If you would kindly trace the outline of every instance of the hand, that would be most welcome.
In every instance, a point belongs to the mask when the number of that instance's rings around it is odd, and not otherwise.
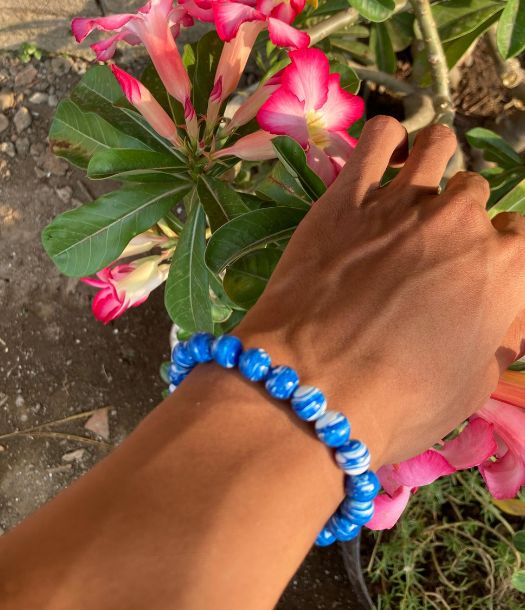
[[[399,174],[385,188],[378,185],[390,162],[406,151],[407,133],[396,120],[380,116],[368,121],[352,157],[334,183],[309,212],[296,231],[263,295],[237,330],[246,345],[266,347],[276,362],[295,366],[303,383],[319,386],[328,397],[329,408],[347,413],[358,438],[360,433],[372,448],[375,466],[400,461],[430,447],[478,408],[494,388],[500,373],[525,350],[525,264],[525,218],[512,214],[499,214],[491,224],[485,209],[490,187],[477,173],[461,172],[454,176],[440,195],[438,189],[444,170],[457,145],[453,131],[438,124],[424,129],[416,139],[410,155]]]

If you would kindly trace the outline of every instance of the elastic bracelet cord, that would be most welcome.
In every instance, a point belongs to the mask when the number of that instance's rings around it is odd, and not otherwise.
[[[290,400],[292,409],[301,420],[315,423],[316,436],[328,447],[335,449],[334,456],[337,464],[345,472],[345,498],[314,541],[317,546],[327,546],[336,541],[349,541],[357,537],[361,528],[372,518],[374,511],[374,499],[379,492],[380,484],[374,472],[369,470],[370,456],[368,449],[362,441],[350,438],[351,430],[350,422],[344,414],[327,409],[327,399],[317,387],[300,385],[298,375],[292,368],[281,365],[272,367],[271,358],[262,348],[252,348],[244,351],[240,339],[231,335],[224,335],[217,338],[208,333],[198,332],[189,339],[175,345],[172,352],[172,362],[169,370],[170,394],[177,388],[197,364],[213,361],[227,369],[237,367],[243,376],[252,382],[264,382],[266,390],[273,399]]]

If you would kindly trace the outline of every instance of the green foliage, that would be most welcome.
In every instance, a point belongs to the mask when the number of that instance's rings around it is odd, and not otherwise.
[[[232,219],[250,211],[250,209],[236,191],[226,183],[213,177],[202,175],[198,181],[197,190],[200,201],[206,213],[212,231],[216,231],[220,227]]]
[[[525,0],[507,0],[506,4],[498,24],[497,35],[497,43],[501,56],[505,59],[516,56],[525,49]]]
[[[365,18],[373,22],[382,22],[388,19],[393,13],[395,9],[395,0],[348,0],[351,5]]]
[[[34,43],[25,42],[19,47],[18,51],[18,55],[22,63],[29,63],[33,57],[37,60],[40,60],[42,57],[42,50],[37,47]]]
[[[92,179],[106,179],[111,178],[124,181],[145,182],[153,181],[166,183],[172,180],[178,181],[183,174],[187,177],[187,168],[175,157],[167,153],[147,150],[136,150],[129,148],[112,148],[97,152],[92,157],[87,168],[87,176]]]
[[[370,46],[374,54],[376,64],[380,70],[391,74],[395,73],[397,61],[392,44],[392,42],[385,24],[381,23],[377,23],[372,26],[370,34]]]

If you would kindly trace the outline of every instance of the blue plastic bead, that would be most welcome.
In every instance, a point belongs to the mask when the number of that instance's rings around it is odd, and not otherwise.
[[[355,539],[359,534],[361,527],[350,521],[338,510],[330,519],[327,527],[339,541],[349,541]]]
[[[242,350],[242,343],[237,337],[229,335],[223,335],[214,340],[212,347],[212,354],[214,359],[217,363],[225,368],[234,368],[238,363]]]
[[[273,398],[284,400],[289,399],[294,391],[299,386],[299,378],[296,372],[288,366],[278,366],[277,367],[271,368],[266,381],[265,384],[266,389]]]
[[[345,444],[348,440],[350,435],[350,423],[344,414],[335,411],[327,410],[323,416],[316,421],[315,426],[316,433],[319,439],[325,444],[330,447],[338,447]]]
[[[317,537],[315,541],[315,545],[319,547],[324,547],[328,546],[336,541],[336,538],[332,532],[326,527],[324,527]]]
[[[195,362],[200,363],[210,362],[213,358],[212,353],[212,344],[215,338],[211,333],[199,332],[193,335],[188,341],[188,349]]]
[[[189,371],[194,367],[196,363],[193,357],[188,348],[188,343],[184,341],[176,344],[173,349],[172,354],[172,364],[176,367],[179,372]]]
[[[355,500],[363,502],[373,500],[377,495],[381,486],[378,478],[373,471],[367,471],[358,475],[346,477],[345,486],[346,494]]]
[[[372,517],[374,513],[374,505],[372,501],[361,502],[348,497],[343,502],[340,508],[341,513],[351,522],[358,526],[361,526],[367,523]]]
[[[178,367],[172,364],[168,371],[168,376],[170,383],[176,386],[180,385],[180,384],[186,377],[189,371],[181,372]]]
[[[335,458],[338,464],[345,473],[352,476],[358,475],[367,471],[370,465],[371,458],[368,450],[365,444],[358,440],[353,439],[337,449],[335,453]]]
[[[327,406],[327,402],[323,393],[318,389],[312,386],[306,386],[300,385],[294,392],[291,399],[291,404],[294,411],[298,417],[306,421],[314,421],[320,418],[326,412]]]
[[[242,353],[239,359],[239,369],[242,374],[251,381],[257,382],[265,379],[270,371],[271,359],[267,352],[262,349],[256,348],[251,348]]]

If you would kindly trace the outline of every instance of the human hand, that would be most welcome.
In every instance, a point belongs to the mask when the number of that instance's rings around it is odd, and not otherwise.
[[[402,170],[385,188],[378,185],[388,165],[405,151],[407,134],[399,123],[390,117],[375,117],[365,125],[360,141],[342,173],[300,224],[262,296],[236,331],[248,346],[264,346],[276,362],[295,366],[303,383],[319,386],[327,396],[330,408],[348,414],[355,431],[371,447],[375,466],[401,461],[430,447],[479,407],[496,385],[499,374],[525,350],[525,267],[522,262],[525,251],[525,218],[512,214],[500,214],[491,223],[485,210],[490,187],[478,174],[463,172],[454,175],[441,195],[437,190],[447,164],[457,145],[453,131],[436,124],[421,131]]]

